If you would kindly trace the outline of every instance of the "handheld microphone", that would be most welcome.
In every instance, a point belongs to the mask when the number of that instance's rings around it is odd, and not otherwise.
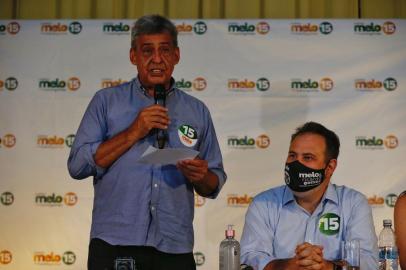
[[[164,85],[160,84],[156,84],[154,88],[154,92],[155,104],[161,105],[161,106],[165,107],[166,97],[166,91]]]
[[[156,84],[154,88],[154,94],[155,104],[165,107],[166,103],[166,91],[164,85],[160,84]],[[158,129],[157,128],[155,132],[156,134],[156,141],[159,149],[163,149],[167,140],[167,134],[166,130]]]

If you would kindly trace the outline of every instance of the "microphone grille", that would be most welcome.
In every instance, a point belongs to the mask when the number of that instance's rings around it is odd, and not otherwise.
[[[161,99],[165,99],[166,93],[164,85],[160,84],[156,84],[158,85],[155,85],[154,90],[155,99],[157,100]]]

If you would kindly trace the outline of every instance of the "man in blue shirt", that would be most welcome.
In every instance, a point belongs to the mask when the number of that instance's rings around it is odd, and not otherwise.
[[[355,190],[342,186],[331,185],[330,180],[336,167],[340,144],[338,136],[334,132],[315,122],[308,122],[297,129],[292,136],[285,168],[285,185],[270,189],[257,195],[249,207],[246,215],[244,229],[241,241],[241,254],[242,262],[252,266],[257,270],[267,270],[342,269],[339,260],[341,256],[340,251],[341,240],[360,240],[360,270],[377,270],[377,240],[373,223],[371,209],[365,196]]]
[[[137,68],[139,76],[128,83],[98,91],[91,101],[85,113],[77,133],[68,161],[69,174],[76,180],[94,176],[94,201],[88,262],[88,269],[111,269],[125,266],[129,269],[148,270],[195,269],[193,254],[193,241],[194,191],[205,197],[215,198],[226,180],[226,175],[223,169],[222,158],[210,114],[206,106],[200,101],[175,87],[172,73],[180,58],[176,27],[167,19],[158,15],[150,15],[139,18],[132,29],[132,44],[130,52],[130,60]],[[156,132],[163,129],[167,148],[191,148],[199,151],[198,158],[191,160],[183,160],[174,165],[157,166],[138,162],[141,156],[149,146],[157,144]],[[166,107],[154,103],[154,90],[157,86],[165,88]]]

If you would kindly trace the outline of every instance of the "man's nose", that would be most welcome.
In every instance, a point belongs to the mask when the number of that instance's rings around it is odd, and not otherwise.
[[[161,52],[159,50],[155,50],[153,54],[152,60],[154,61],[152,62],[159,63],[163,60],[162,59]]]

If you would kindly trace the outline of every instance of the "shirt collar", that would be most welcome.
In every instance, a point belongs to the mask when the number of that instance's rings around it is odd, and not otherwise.
[[[329,200],[337,204],[339,203],[337,191],[335,185],[329,183],[328,187],[324,195],[323,201],[325,200]]]
[[[336,189],[334,185],[330,183],[329,183],[328,187],[326,191],[323,196],[323,197],[321,201],[329,200],[337,204],[338,204],[338,197]],[[294,196],[292,192],[288,186],[285,186],[285,190],[283,195],[282,204],[285,205],[295,200]]]
[[[138,76],[135,78],[134,79],[135,84],[136,82],[137,87],[144,95],[149,97],[149,96],[146,89],[141,83]],[[168,96],[172,95],[175,89],[175,81],[173,77],[171,77],[170,83],[170,87],[168,91],[167,92],[167,96]]]
[[[292,192],[288,186],[285,186],[285,188],[282,201],[283,205],[285,205],[295,200],[294,197],[293,193]]]

